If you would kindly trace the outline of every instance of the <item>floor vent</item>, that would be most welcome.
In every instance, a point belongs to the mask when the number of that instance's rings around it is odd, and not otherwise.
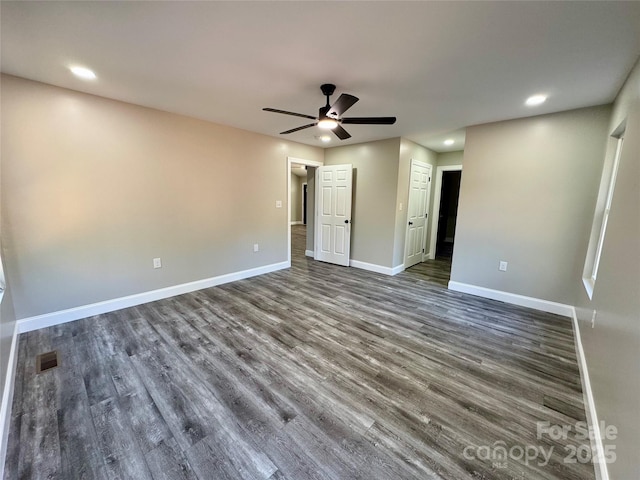
[[[36,361],[36,373],[41,373],[48,370],[55,368],[59,365],[58,356],[58,351],[52,351],[38,355],[37,354]]]

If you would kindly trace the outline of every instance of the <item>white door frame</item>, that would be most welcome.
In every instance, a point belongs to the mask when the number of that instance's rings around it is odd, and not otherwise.
[[[403,262],[406,261],[408,244],[408,234],[407,236],[408,227],[407,223],[409,218],[409,204],[411,196],[411,173],[414,165],[430,169],[429,170],[429,175],[433,177],[433,166],[430,164],[419,160],[411,159],[408,186],[408,194],[406,207],[405,224],[405,247],[403,257]],[[429,219],[426,219],[425,226],[421,243],[424,249],[426,249],[426,245],[429,223]],[[431,208],[430,201],[432,181],[429,181],[426,201],[427,212],[430,212]],[[422,256],[422,262],[426,259],[427,254],[423,253]]]
[[[462,171],[463,167],[460,163],[459,165],[439,166],[436,168],[435,183],[435,187],[433,207],[432,212],[430,242],[428,257],[430,259],[435,259],[437,239],[438,227],[440,212],[441,190],[442,186],[443,172],[448,171]]]
[[[291,264],[291,204],[290,206],[291,198],[291,167],[293,163],[314,167],[323,166],[323,162],[292,157],[287,157],[286,167],[287,189],[287,197],[286,195],[287,203],[287,263],[290,268]],[[313,215],[307,215],[307,225],[312,221],[314,224],[314,233],[316,224],[315,211]],[[315,252],[315,234],[314,236],[314,254]]]

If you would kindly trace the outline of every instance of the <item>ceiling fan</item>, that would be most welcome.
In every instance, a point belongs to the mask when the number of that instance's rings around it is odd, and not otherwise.
[[[325,106],[320,108],[318,117],[271,108],[262,108],[265,111],[289,115],[315,120],[312,123],[281,132],[279,134],[288,134],[318,125],[319,128],[332,130],[335,135],[342,140],[350,139],[351,135],[340,125],[344,124],[391,125],[395,123],[397,117],[341,117],[345,112],[359,100],[356,96],[342,93],[332,106],[330,103],[329,98],[335,91],[336,86],[332,84],[324,84],[320,87],[327,100]]]

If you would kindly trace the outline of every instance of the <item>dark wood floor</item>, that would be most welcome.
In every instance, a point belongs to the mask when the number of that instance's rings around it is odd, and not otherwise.
[[[13,479],[309,479],[593,479],[595,473],[591,464],[565,463],[568,450],[584,444],[571,432],[566,440],[537,439],[536,422],[571,426],[585,417],[570,320],[446,290],[449,264],[445,260],[426,262],[394,277],[320,263],[304,257],[304,227],[295,227],[291,269],[79,321],[21,335],[5,479]],[[35,375],[35,355],[55,348],[61,353],[60,367]],[[528,447],[554,451],[548,464],[518,458],[519,449]],[[484,458],[482,452],[496,453],[499,445],[514,452],[505,462]]]

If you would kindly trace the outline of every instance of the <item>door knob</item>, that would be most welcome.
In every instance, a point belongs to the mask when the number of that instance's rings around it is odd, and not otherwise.
[[[344,221],[345,224],[348,224],[349,222],[348,218],[347,220]]]
[[[409,223],[409,226],[413,225],[413,222],[409,221],[408,225]]]

